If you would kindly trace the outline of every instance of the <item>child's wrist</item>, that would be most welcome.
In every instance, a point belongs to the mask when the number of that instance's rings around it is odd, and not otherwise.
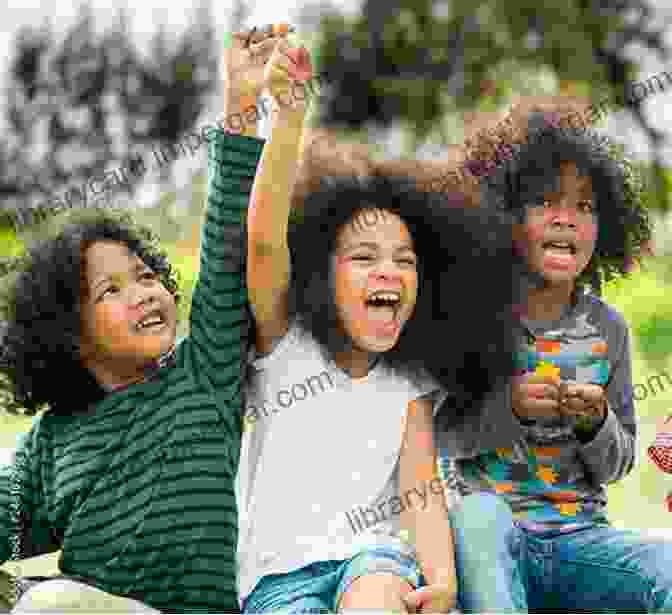
[[[285,105],[278,105],[277,103],[272,107],[272,112],[274,120],[274,123],[283,122],[281,123],[302,125],[306,117],[307,109],[304,105],[291,106]]]
[[[244,111],[250,107],[256,106],[258,95],[250,91],[244,92],[234,89],[230,89],[225,92],[224,99],[226,109],[230,112]]]

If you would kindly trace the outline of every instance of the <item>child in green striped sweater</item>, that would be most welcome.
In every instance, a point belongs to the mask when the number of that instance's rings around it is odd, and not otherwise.
[[[78,212],[58,234],[34,246],[12,289],[1,348],[2,369],[11,377],[17,399],[33,411],[48,403],[49,411],[38,416],[16,450],[14,463],[0,472],[0,560],[21,559],[62,549],[59,578],[35,585],[21,597],[14,612],[69,610],[129,612],[238,612],[235,560],[238,519],[234,491],[241,441],[241,365],[247,334],[246,289],[243,271],[243,225],[253,180],[263,145],[248,125],[239,136],[213,130],[209,136],[209,191],[200,258],[200,271],[191,306],[190,336],[176,345],[178,288],[170,265],[147,231],[137,228],[128,217],[98,211]],[[272,35],[257,36],[250,48],[240,34],[227,52],[227,112],[234,113],[258,93]]]

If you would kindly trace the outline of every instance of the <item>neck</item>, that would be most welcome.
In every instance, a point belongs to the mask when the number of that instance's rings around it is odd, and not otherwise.
[[[125,387],[143,381],[146,377],[146,368],[133,366],[130,370],[127,364],[122,371],[119,366],[112,366],[99,362],[85,361],[84,366],[89,369],[100,386],[106,390],[110,391]]]
[[[368,375],[375,357],[372,353],[353,348],[352,350],[336,353],[335,362],[338,367],[350,375],[351,378],[362,378]]]
[[[527,310],[526,316],[529,320],[554,321],[560,319],[571,302],[575,286],[573,282],[572,283],[553,286],[546,284],[541,288],[532,288],[528,290]]]

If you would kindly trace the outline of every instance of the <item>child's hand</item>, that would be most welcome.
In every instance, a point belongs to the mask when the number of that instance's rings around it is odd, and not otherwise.
[[[580,417],[584,417],[593,421],[599,421],[605,419],[607,408],[606,390],[602,386],[594,384],[572,384],[563,385],[560,391],[561,395],[560,402],[561,411],[565,414]]]
[[[297,48],[290,48],[285,38],[280,38],[276,44],[270,59],[266,66],[264,76],[264,85],[269,91],[275,100],[279,108],[291,108],[304,111],[309,98],[305,90],[305,82],[312,78],[312,66],[309,52],[305,47]]]
[[[542,375],[535,373],[528,373],[515,380],[512,389],[512,406],[514,414],[520,419],[528,419],[532,420],[545,417],[557,417],[560,413],[560,405],[558,401],[560,396],[560,388],[559,377],[552,375]]]
[[[267,29],[261,30],[255,28],[250,31],[244,32],[237,32],[233,34],[231,44],[224,52],[224,72],[225,88],[228,94],[247,100],[255,100],[263,89],[264,77],[267,63],[278,39],[277,35]]]
[[[448,613],[455,609],[457,604],[457,588],[455,584],[443,585],[436,584],[429,585],[418,590],[412,591],[402,596],[405,603],[411,613]]]
[[[672,433],[672,414],[667,416],[660,416],[656,424],[656,429],[657,433]]]

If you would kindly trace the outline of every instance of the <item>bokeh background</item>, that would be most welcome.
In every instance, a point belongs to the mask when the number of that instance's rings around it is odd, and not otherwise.
[[[0,6],[0,289],[8,281],[25,246],[42,232],[30,219],[48,219],[57,206],[113,205],[130,209],[160,235],[180,273],[188,300],[196,274],[200,225],[205,196],[206,149],[184,150],[185,135],[221,118],[221,56],[227,31],[286,20],[299,28],[295,40],[311,48],[316,69],[325,76],[313,91],[310,122],[333,130],[344,140],[368,144],[377,156],[437,159],[448,156],[449,146],[464,141],[477,117],[496,120],[521,96],[571,94],[608,102],[609,114],[599,128],[626,145],[647,183],[646,203],[655,222],[654,252],[629,278],[607,284],[604,297],[623,312],[632,329],[639,436],[639,464],[629,477],[610,488],[610,516],[615,524],[672,537],[672,514],[665,511],[664,498],[672,483],[647,460],[644,450],[654,437],[656,418],[672,410],[672,223],[670,219],[672,84],[670,13],[666,0],[352,0],[250,2],[226,0],[211,4],[189,0],[144,0],[136,6],[100,0],[78,6],[56,0],[12,0]],[[30,428],[31,420],[13,400],[0,373],[0,463],[9,461],[17,434]],[[3,566],[16,574],[47,574],[57,571],[55,555]],[[147,167],[122,184],[110,174],[142,157]],[[81,187],[93,177],[107,178],[108,188],[96,195]],[[176,153],[162,166],[155,165],[152,151],[168,151],[177,144]],[[180,308],[186,316],[189,300]]]

